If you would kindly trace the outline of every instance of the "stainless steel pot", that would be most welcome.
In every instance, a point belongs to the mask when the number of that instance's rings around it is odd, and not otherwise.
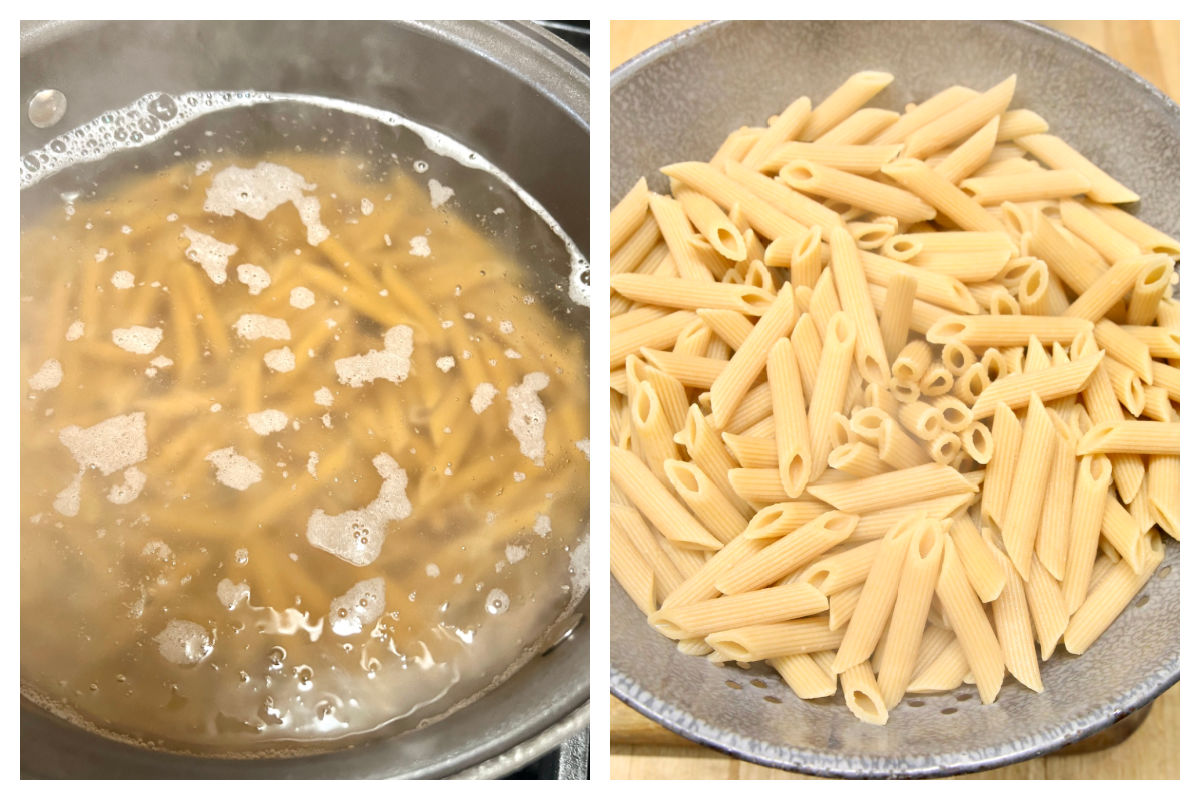
[[[151,91],[172,92],[241,89],[298,93],[348,100],[391,111],[447,134],[501,168],[544,206],[585,254],[588,250],[588,59],[532,24],[483,22],[402,23],[398,22],[171,22],[24,22],[21,31],[21,88],[23,105],[42,89],[57,89],[67,97],[66,115],[50,129],[36,128],[22,110],[21,153],[43,146],[58,134]],[[435,724],[398,735],[380,737],[337,752],[290,759],[217,759],[186,757],[136,748],[83,731],[22,700],[21,765],[25,777],[228,778],[366,778],[499,777],[540,756],[588,725],[588,630],[586,597],[557,644],[484,697]]]

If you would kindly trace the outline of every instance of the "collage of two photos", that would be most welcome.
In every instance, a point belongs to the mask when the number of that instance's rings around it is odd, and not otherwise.
[[[604,21],[62,21],[21,23],[20,439],[21,777],[25,779],[355,779],[1180,778],[1180,21]],[[592,363],[608,344],[609,375]]]

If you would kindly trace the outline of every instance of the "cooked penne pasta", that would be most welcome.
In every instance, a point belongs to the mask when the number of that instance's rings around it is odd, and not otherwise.
[[[1179,540],[1181,307],[1175,296],[1179,242],[1117,207],[1134,195],[1051,133],[1046,119],[1030,109],[1010,109],[1016,76],[982,92],[956,85],[902,113],[862,107],[892,76],[863,72],[815,107],[802,97],[765,124],[733,132],[710,161],[664,166],[674,199],[634,187],[613,240],[611,427],[623,464],[614,463],[615,524],[622,526],[621,582],[662,633],[717,664],[766,661],[801,698],[829,697],[841,687],[848,709],[862,721],[882,725],[906,692],[933,693],[974,685],[983,704],[995,702],[1006,672],[1035,693],[1044,691],[1041,667],[1063,641],[1071,654],[1087,648],[1134,597],[1165,552],[1157,529]],[[779,600],[798,586],[816,593]],[[668,448],[660,419],[676,431]]]

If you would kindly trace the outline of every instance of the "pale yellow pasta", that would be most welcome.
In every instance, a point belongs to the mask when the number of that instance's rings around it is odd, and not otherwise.
[[[996,116],[967,139],[934,167],[935,171],[954,184],[958,184],[965,178],[974,174],[988,162],[998,138],[1002,117]]]
[[[997,597],[991,606],[997,639],[1003,654],[1005,667],[1021,683],[1036,692],[1043,692],[1043,687],[1035,645],[1033,626],[1024,588],[1019,575],[1007,556],[992,545],[991,551],[1001,568],[1002,585]]]
[[[743,532],[746,522],[742,514],[701,469],[692,463],[674,460],[664,462],[664,471],[667,479],[678,496],[686,503],[700,523],[722,543],[727,544]]]
[[[692,461],[701,468],[704,472],[741,513],[746,514],[751,513],[751,508],[733,489],[728,480],[728,471],[737,466],[733,458],[723,446],[719,435],[708,423],[698,406],[692,405],[688,410],[684,426],[676,435],[676,441],[684,447]]]
[[[815,139],[813,143],[825,145],[866,145],[883,130],[897,121],[900,117],[899,113],[885,109],[873,108],[863,108],[855,112],[824,134]]]
[[[775,437],[763,438],[731,433],[727,432],[721,435],[722,440],[741,467],[752,468],[770,468],[779,465],[779,447],[776,441]]]
[[[697,254],[691,242],[693,230],[680,202],[673,198],[660,195],[651,195],[649,202],[650,211],[655,219],[681,277],[692,281],[709,282],[713,281],[713,275]]]
[[[863,583],[876,559],[882,545],[882,539],[876,539],[817,560],[795,575],[797,580],[809,583],[831,597]]]
[[[1103,360],[1103,353],[1092,353],[1066,365],[1052,366],[1043,369],[1006,376],[989,384],[980,394],[972,408],[973,418],[980,419],[991,416],[1002,402],[1012,408],[1023,408],[1034,394],[1049,400],[1075,395],[1085,389],[1094,373],[1098,372]]]
[[[662,607],[666,608],[677,605],[685,605],[718,597],[720,593],[715,587],[715,580],[728,566],[756,553],[766,546],[767,542],[759,540],[753,540],[743,535],[736,538],[707,560],[702,567],[686,579],[681,581],[662,601]]]
[[[888,717],[888,711],[869,661],[865,661],[839,672],[839,677],[847,706],[856,717],[869,724],[880,725],[886,724]]]
[[[968,231],[991,231],[1002,232],[1004,228],[1001,222],[990,214],[977,202],[942,175],[936,172],[925,163],[912,158],[905,158],[890,163],[881,168],[882,172],[951,220],[962,229]]]
[[[806,141],[812,141],[820,137],[848,117],[891,83],[894,77],[889,73],[874,71],[863,71],[853,75],[815,107],[801,138]]]
[[[948,533],[954,541],[958,554],[972,587],[982,602],[993,602],[997,597],[1005,581],[1004,573],[994,553],[988,549],[978,529],[967,514],[960,513],[954,516]]]
[[[796,695],[803,699],[813,699],[832,696],[837,690],[837,677],[825,668],[817,657],[825,654],[826,653],[808,654],[798,654],[782,656],[768,660],[768,664],[776,670]]]
[[[886,384],[890,377],[889,363],[881,335],[879,322],[870,303],[865,273],[852,237],[844,229],[837,229],[831,233],[832,271],[842,306],[847,308],[855,327],[855,357],[860,374],[873,384]]]
[[[660,603],[681,585],[684,579],[679,570],[658,543],[659,539],[650,529],[643,518],[634,508],[614,503],[610,508],[610,519],[613,527],[620,530],[630,541],[651,568],[654,575],[655,598]]]
[[[890,469],[890,465],[883,461],[876,447],[861,441],[846,443],[835,448],[830,454],[828,461],[829,466],[838,471],[861,478],[884,473]]]
[[[610,367],[623,366],[627,357],[637,353],[642,347],[659,348],[671,346],[680,334],[695,318],[695,314],[688,311],[675,311],[668,315],[612,334],[610,338]]]
[[[646,179],[643,177],[638,179],[634,186],[610,212],[610,254],[618,250],[630,237],[637,228],[644,222],[648,209],[649,196]]]
[[[1144,531],[1125,507],[1117,501],[1114,495],[1110,492],[1106,499],[1101,520],[1102,543],[1107,542],[1119,556],[1135,570],[1140,570],[1148,554],[1145,549],[1147,543],[1143,535]]]
[[[716,581],[717,588],[725,594],[737,594],[770,585],[786,575],[806,565],[818,556],[845,540],[853,530],[858,521],[857,515],[828,512],[769,544],[763,551],[727,569]]]
[[[993,703],[998,693],[1004,674],[1004,660],[998,641],[979,600],[971,588],[952,540],[947,540],[936,591],[941,604],[966,658],[984,704]]]
[[[881,724],[906,692],[937,692],[975,684],[984,703],[994,702],[1007,668],[1028,689],[1043,691],[1036,645],[1048,659],[1060,641],[1086,648],[1128,602],[1120,569],[1140,575],[1155,558],[1156,526],[1179,538],[1180,304],[1171,297],[1179,243],[1088,193],[1111,191],[1111,179],[1083,159],[1060,162],[1046,120],[1029,109],[1007,110],[1016,85],[1013,77],[982,93],[956,85],[901,115],[848,103],[825,128],[812,126],[842,101],[809,107],[803,98],[762,127],[732,133],[711,164],[681,163],[663,168],[689,221],[690,255],[708,274],[691,277],[655,230],[643,232],[638,261],[613,279],[613,343],[634,359],[609,380],[633,400],[614,428],[644,461],[662,460],[661,437],[637,430],[642,384],[651,383],[691,460],[662,459],[673,491],[723,547],[712,552],[644,531],[678,574],[674,592],[664,597],[652,568],[656,599],[708,614],[774,590],[807,585],[826,598],[823,609],[801,613],[776,609],[708,631],[704,621],[654,618],[684,648],[718,663],[768,661],[801,697],[829,697],[840,673],[848,706],[859,718]],[[644,331],[658,341],[630,349],[629,338]]]
[[[908,338],[910,323],[917,287],[917,280],[908,272],[898,272],[889,279],[887,286],[887,297],[879,321],[879,328],[888,362],[893,363],[905,346]]]
[[[1068,316],[1097,321],[1106,314],[1131,290],[1142,275],[1163,271],[1170,272],[1171,262],[1169,257],[1161,254],[1143,255],[1118,262],[1105,272],[1081,293],[1064,313]]]
[[[657,610],[658,606],[655,595],[654,573],[642,554],[618,525],[614,524],[610,529],[610,559],[612,573],[625,591],[643,613],[647,616]]]
[[[765,624],[801,618],[828,610],[828,602],[825,596],[808,584],[799,583],[786,586],[774,587],[687,604],[672,605],[661,609],[650,617],[650,623],[666,636],[675,639],[703,636],[723,630],[754,624]]]
[[[1090,181],[1076,170],[1043,170],[1030,173],[1026,172],[1002,175],[998,174],[970,178],[961,182],[959,186],[981,205],[992,206],[1005,202],[1027,202],[1037,200],[1069,197],[1087,192],[1091,187]]]
[[[637,274],[614,275],[611,282],[613,290],[635,301],[657,306],[686,309],[712,308],[732,310],[746,315],[761,316],[773,301],[771,294],[753,286],[724,284],[711,282],[701,283],[691,279],[663,277]]]
[[[1055,427],[1036,392],[1030,401],[1022,432],[1021,443],[1014,470],[1001,527],[1005,549],[1022,578],[1028,580],[1030,572],[1030,564],[1034,548],[1046,490],[1046,484],[1054,450]]]
[[[1176,240],[1138,219],[1122,209],[1106,204],[1086,203],[1088,209],[1117,231],[1137,243],[1143,252],[1163,253],[1178,261],[1180,254],[1180,243]]]
[[[1158,422],[1134,420],[1126,420],[1118,422],[1101,421],[1094,424],[1078,443],[1077,455],[1093,453],[1128,453],[1166,455],[1178,455],[1180,450],[1180,422]]]
[[[794,189],[849,204],[855,207],[876,213],[894,217],[903,224],[932,219],[935,214],[934,208],[912,193],[856,174],[807,160],[796,160],[788,163],[780,169],[779,176],[786,185]]]
[[[811,522],[830,510],[826,504],[809,500],[787,501],[767,506],[758,511],[746,525],[744,535],[748,538],[766,540],[780,538]]]
[[[870,477],[809,486],[808,493],[846,513],[859,514],[958,493],[976,491],[976,485],[955,470],[939,464],[924,464],[919,466]]]
[[[638,355],[660,371],[687,388],[709,388],[727,367],[728,361],[721,359],[714,359],[703,356],[685,355],[666,350],[657,350],[649,348],[641,348]]]
[[[858,601],[833,665],[834,672],[841,673],[868,659],[875,649],[889,619],[893,608],[909,540],[925,528],[925,517],[913,514],[895,524],[884,536],[873,564],[865,580],[862,594]]]
[[[1161,302],[1169,288],[1174,272],[1169,261],[1161,260],[1146,264],[1135,279],[1125,319],[1126,323],[1133,325],[1146,325],[1155,319]]]
[[[1043,508],[1035,545],[1035,552],[1039,561],[1056,581],[1062,581],[1065,574],[1071,517],[1073,492],[1076,479],[1075,438],[1068,427],[1055,416],[1050,418],[1055,424],[1055,434],[1052,444],[1054,451],[1048,474]]]
[[[613,480],[634,505],[665,537],[686,547],[707,550],[720,550],[721,542],[713,537],[668,491],[638,457],[628,451],[610,447]]]
[[[1004,112],[1011,100],[1016,84],[1015,75],[987,91],[968,100],[947,113],[935,119],[914,131],[905,139],[905,156],[914,159],[923,158],[935,152],[942,147],[962,140],[985,125],[991,118]]]
[[[674,431],[653,386],[644,380],[631,387],[630,406],[632,433],[637,442],[637,448],[649,468],[660,481],[666,481],[665,462],[678,456],[677,446],[673,439]]]
[[[610,258],[612,274],[621,274],[639,270],[642,265],[648,263],[649,257],[661,240],[661,234],[654,216],[646,216],[639,225],[612,254]]]
[[[1050,134],[1037,134],[1016,138],[1016,143],[1047,165],[1055,169],[1079,171],[1087,180],[1090,187],[1087,192],[1089,198],[1099,203],[1125,203],[1136,202],[1140,199],[1137,194],[1122,185],[1061,139]]]
[[[826,233],[843,226],[842,218],[835,212],[815,200],[740,164],[729,162],[724,167],[729,178],[745,187],[755,196],[781,211],[793,221],[785,232],[800,236],[806,227],[819,227]]]
[[[785,285],[768,311],[762,316],[743,346],[737,350],[725,369],[712,385],[712,405],[715,424],[719,427],[725,427],[731,418],[737,405],[765,365],[767,350],[772,342],[790,333],[796,322],[795,299],[789,284]]]
[[[926,519],[910,536],[900,575],[895,601],[888,630],[887,645],[884,650],[878,674],[880,692],[886,707],[890,709],[898,704],[914,674],[922,634],[938,579],[945,539],[938,523]]]
[[[767,129],[761,134],[740,162],[753,169],[762,169],[764,161],[783,143],[798,138],[809,123],[813,113],[812,105],[809,97],[800,97],[792,103],[769,124]]]
[[[799,654],[806,654],[830,650],[839,646],[842,636],[841,632],[830,630],[828,616],[816,616],[798,620],[747,626],[721,631],[708,635],[705,640],[714,650],[729,659],[745,663]]]
[[[870,283],[886,286],[897,272],[906,272],[917,280],[916,298],[953,310],[973,314],[979,312],[979,304],[972,296],[967,286],[957,279],[928,270],[914,269],[901,262],[864,250],[860,254],[864,272]]]
[[[727,211],[736,203],[757,232],[770,239],[775,239],[789,235],[801,235],[805,227],[711,165],[699,162],[687,162],[671,165],[660,170],[664,174],[679,181],[712,199],[719,206]]]
[[[806,142],[788,142],[778,146],[758,168],[765,173],[777,172],[788,163],[802,160],[861,175],[869,175],[878,171],[881,166],[897,157],[901,149],[901,145],[859,145]]]
[[[1063,200],[1058,207],[1063,225],[1071,232],[1085,241],[1111,263],[1135,256],[1140,252],[1139,246],[1132,240],[1113,228],[1082,203],[1071,200]]]
[[[808,411],[810,442],[813,464],[810,480],[818,478],[823,471],[832,448],[831,434],[833,413],[843,407],[855,346],[856,332],[850,317],[843,312],[838,312],[830,321],[826,330],[815,384]]]
[[[1147,542],[1145,549],[1148,555],[1141,571],[1136,571],[1124,560],[1112,567],[1089,593],[1083,603],[1072,617],[1063,636],[1063,642],[1068,652],[1078,655],[1086,651],[1133,599],[1157,569],[1165,554],[1162,541],[1154,531],[1146,535]]]

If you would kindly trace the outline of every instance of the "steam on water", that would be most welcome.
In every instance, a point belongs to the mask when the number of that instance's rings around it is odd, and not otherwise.
[[[340,102],[249,92],[149,96],[63,136],[22,159],[22,689],[28,698],[100,732],[157,746],[209,753],[279,753],[438,717],[469,701],[537,652],[552,624],[568,615],[587,587],[587,347],[578,330],[586,321],[586,263],[553,220],[505,175],[446,137],[392,115]],[[315,138],[279,134],[281,141],[239,150],[235,134],[265,114]],[[373,125],[384,131],[350,147],[340,136]],[[559,281],[542,274],[545,265],[561,267]]]

